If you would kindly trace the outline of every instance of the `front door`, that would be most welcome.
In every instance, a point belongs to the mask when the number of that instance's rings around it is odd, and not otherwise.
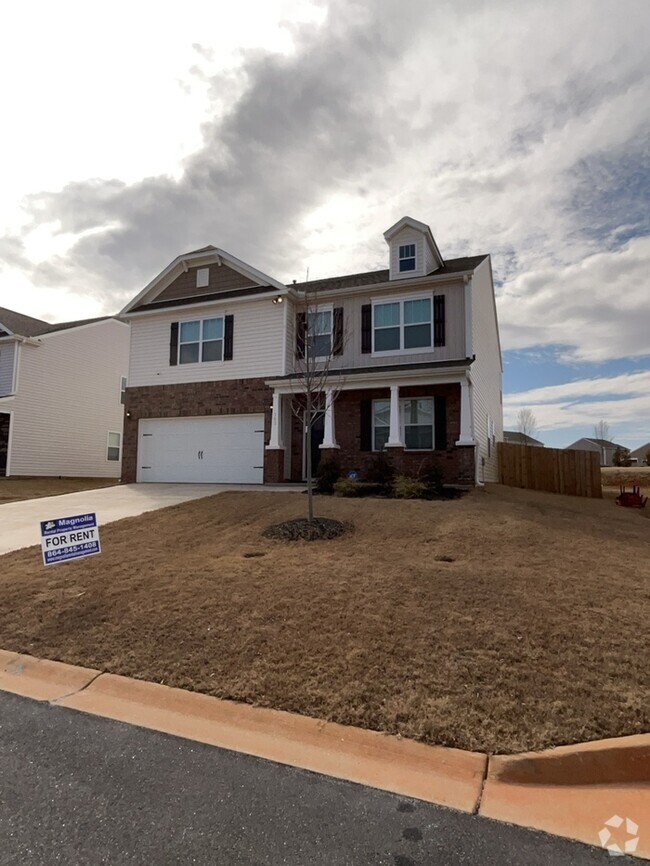
[[[0,477],[6,475],[8,453],[10,418],[9,413],[0,413]]]
[[[311,436],[311,453],[312,477],[316,476],[321,457],[321,453],[320,446],[324,439],[324,416],[323,412],[319,412],[312,423]],[[306,446],[303,450],[304,456],[303,474],[306,479],[307,475]],[[307,426],[305,423],[305,447],[307,444]]]

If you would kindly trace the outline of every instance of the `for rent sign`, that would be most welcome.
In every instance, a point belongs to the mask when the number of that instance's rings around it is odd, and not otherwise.
[[[101,552],[99,532],[95,513],[41,521],[41,540],[44,565],[48,565],[96,554]]]

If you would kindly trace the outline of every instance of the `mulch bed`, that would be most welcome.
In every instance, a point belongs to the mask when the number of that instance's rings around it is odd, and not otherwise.
[[[307,540],[305,541],[328,540],[339,537],[351,529],[351,525],[334,519],[316,517],[311,520],[304,518],[290,520],[271,526],[262,533],[264,537],[274,539],[290,541]]]

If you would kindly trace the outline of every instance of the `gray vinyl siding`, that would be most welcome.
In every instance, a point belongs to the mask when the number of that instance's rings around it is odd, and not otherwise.
[[[12,394],[14,389],[14,369],[16,346],[16,342],[0,343],[0,397]]]
[[[498,482],[498,460],[496,447],[488,446],[488,417],[494,422],[497,443],[503,440],[502,369],[490,260],[486,258],[474,272],[471,283],[472,329],[473,352],[476,358],[471,368],[474,437],[477,443],[479,481]]]
[[[390,262],[389,266],[391,279],[402,279],[406,276],[408,277],[423,276],[435,268],[436,264],[431,264],[426,251],[428,247],[424,235],[419,231],[406,225],[398,234],[393,237],[390,243]],[[399,246],[406,244],[414,244],[416,248],[416,269],[405,274],[399,272]]]
[[[456,360],[465,358],[465,328],[464,287],[462,281],[416,286],[410,289],[392,287],[387,289],[373,291],[370,286],[367,294],[349,296],[339,295],[320,300],[317,306],[343,307],[344,344],[343,353],[331,359],[330,369],[352,369],[362,367],[378,367],[400,363],[410,364],[444,360]],[[446,340],[444,346],[423,352],[398,352],[387,354],[362,353],[361,319],[363,306],[375,300],[407,297],[420,294],[445,295]],[[295,345],[295,335],[293,333],[288,363],[293,364]],[[295,323],[295,311],[290,320]]]

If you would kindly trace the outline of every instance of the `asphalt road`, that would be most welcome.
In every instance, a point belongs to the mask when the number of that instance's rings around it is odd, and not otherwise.
[[[0,692],[0,865],[5,866],[98,866],[196,864],[203,866],[278,866],[416,866],[469,866],[589,866],[613,862],[605,851],[574,843],[254,758]],[[616,864],[639,862],[620,857]]]

